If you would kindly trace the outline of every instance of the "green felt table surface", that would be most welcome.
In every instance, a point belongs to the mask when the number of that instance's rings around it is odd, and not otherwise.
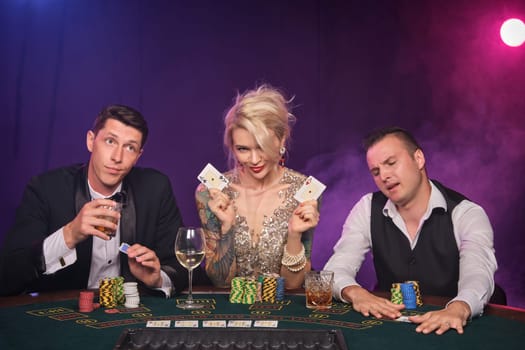
[[[305,307],[304,295],[287,295],[284,301],[273,303],[257,303],[252,305],[230,304],[227,294],[196,294],[194,298],[205,305],[204,309],[189,311],[178,309],[175,304],[184,301],[185,295],[172,299],[166,299],[155,297],[142,297],[140,309],[125,309],[118,313],[112,314],[106,313],[103,307],[88,313],[78,313],[78,299],[73,299],[6,307],[0,308],[0,349],[112,349],[125,329],[145,327],[148,320],[171,320],[171,329],[175,329],[175,321],[186,320],[197,320],[199,328],[203,328],[203,320],[278,320],[278,328],[303,329],[341,329],[348,349],[472,349],[523,349],[525,345],[525,323],[493,315],[485,315],[469,322],[462,336],[452,330],[440,336],[434,334],[424,335],[416,333],[414,324],[368,318],[354,312],[349,304],[335,303],[332,309],[325,311],[310,310]],[[429,305],[424,306],[405,314],[420,313],[437,308]]]

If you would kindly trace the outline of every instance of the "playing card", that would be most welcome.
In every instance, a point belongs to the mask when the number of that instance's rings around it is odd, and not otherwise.
[[[401,322],[411,323],[411,322],[408,318],[408,316],[401,316],[395,319],[394,320],[394,321]]]
[[[273,328],[277,328],[278,326],[278,321],[276,320],[255,320],[253,325],[254,327]]]
[[[175,327],[178,328],[198,328],[198,320],[176,320],[175,323]]]
[[[126,243],[124,242],[120,245],[119,250],[120,251],[123,253],[127,254],[127,250],[128,250],[130,246]]]
[[[312,176],[309,176],[301,187],[294,196],[295,199],[300,202],[304,202],[310,200],[317,200],[326,188],[326,186],[318,180]]]
[[[226,324],[227,325],[225,320],[203,320],[203,327],[208,328],[226,328]]]
[[[250,320],[229,320],[227,326],[227,327],[246,328],[251,328],[252,324],[252,321]]]
[[[221,190],[228,185],[229,182],[227,178],[221,173],[212,165],[209,162],[197,177],[208,189],[215,188]]]
[[[146,326],[146,327],[165,328],[170,328],[171,322],[170,320],[148,320]]]

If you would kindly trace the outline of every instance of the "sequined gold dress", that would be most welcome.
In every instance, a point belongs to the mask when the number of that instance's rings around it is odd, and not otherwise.
[[[279,196],[282,201],[281,205],[275,209],[272,215],[264,217],[262,229],[258,241],[254,244],[252,240],[252,236],[245,217],[237,214],[235,219],[235,223],[231,230],[225,235],[220,235],[220,222],[210,210],[207,204],[209,196],[206,190],[197,195],[197,205],[205,212],[200,215],[202,220],[204,215],[203,225],[206,230],[211,242],[207,242],[209,247],[214,251],[213,259],[217,269],[223,271],[235,263],[236,267],[235,276],[246,277],[272,273],[279,274],[281,269],[281,261],[284,247],[287,241],[288,223],[293,212],[299,203],[293,196],[305,181],[306,176],[286,167],[278,184],[289,185],[279,192]],[[305,255],[310,259],[313,234],[313,229],[303,233],[301,240],[305,247]],[[226,187],[223,191],[234,201],[240,195],[230,187]],[[239,180],[235,172],[231,171],[225,174],[230,182],[238,184]],[[223,276],[226,281],[228,276]]]

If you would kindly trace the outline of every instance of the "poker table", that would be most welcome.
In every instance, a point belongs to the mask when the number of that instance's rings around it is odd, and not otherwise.
[[[341,334],[348,349],[508,349],[523,349],[525,345],[525,310],[488,304],[483,316],[469,322],[462,336],[451,330],[440,336],[433,334],[425,335],[415,332],[415,324],[364,317],[353,310],[349,304],[336,302],[330,310],[310,310],[305,307],[305,297],[300,291],[286,294],[284,300],[275,302],[259,302],[250,305],[229,303],[229,293],[224,290],[203,290],[194,292],[194,299],[203,304],[205,308],[190,311],[177,308],[176,304],[185,301],[186,294],[170,299],[142,296],[139,308],[133,309],[118,307],[116,313],[107,313],[103,307],[88,313],[78,312],[78,301],[79,291],[70,291],[32,296],[0,297],[0,349],[6,350],[11,349],[113,349],[124,333],[134,329],[164,332],[183,332],[191,329],[209,333],[213,330],[204,326],[232,323],[233,328],[221,328],[222,332],[265,331],[265,327],[287,330],[307,333],[336,330]],[[423,297],[424,305],[414,310],[404,311],[405,315],[417,314],[436,309],[446,301],[439,298]],[[169,321],[169,328],[146,328],[147,322],[153,320]],[[251,324],[249,329],[239,328],[239,324]],[[251,348],[239,346],[235,349]],[[301,349],[305,347],[291,347]]]

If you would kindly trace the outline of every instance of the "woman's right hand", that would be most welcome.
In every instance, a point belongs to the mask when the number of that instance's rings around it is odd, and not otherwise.
[[[235,216],[235,210],[231,199],[224,193],[217,189],[211,188],[209,190],[210,198],[208,202],[208,206],[212,212],[221,222],[222,233],[227,233],[234,224]]]

